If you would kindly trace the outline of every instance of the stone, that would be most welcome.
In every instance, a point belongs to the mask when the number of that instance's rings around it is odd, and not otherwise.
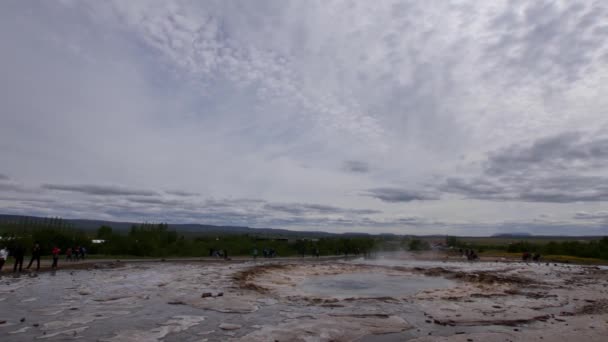
[[[237,330],[241,328],[243,326],[236,324],[227,323],[223,323],[219,325],[219,328],[223,330]]]

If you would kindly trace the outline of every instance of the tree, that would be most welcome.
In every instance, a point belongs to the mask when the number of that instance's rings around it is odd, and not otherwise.
[[[109,240],[111,237],[113,233],[112,228],[104,225],[99,228],[98,228],[96,237],[99,239],[105,240]]]
[[[412,251],[418,251],[429,250],[430,248],[430,246],[428,242],[418,239],[412,239],[409,244],[409,250]]]

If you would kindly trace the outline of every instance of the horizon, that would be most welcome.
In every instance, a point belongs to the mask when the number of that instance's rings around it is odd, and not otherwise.
[[[0,156],[0,212],[10,215],[80,217],[98,220],[255,227],[293,230],[408,235],[486,236],[524,232],[537,236],[608,236],[608,47],[608,3],[579,1],[411,2],[392,0],[378,2],[246,1],[61,1],[49,2],[3,1],[0,5],[0,41],[4,42],[0,63]]]
[[[134,225],[153,224],[167,224],[169,228],[173,226],[202,226],[222,228],[241,228],[255,230],[267,230],[288,231],[295,234],[299,233],[316,234],[333,234],[340,235],[359,234],[375,236],[384,235],[391,235],[407,237],[437,237],[476,238],[491,238],[495,237],[508,238],[562,238],[603,238],[605,235],[571,235],[567,234],[555,235],[540,235],[524,232],[496,233],[491,235],[455,235],[433,234],[405,234],[378,232],[356,232],[350,231],[332,232],[321,230],[297,230],[281,228],[223,225],[213,225],[193,222],[189,223],[169,222],[153,222],[138,220],[140,221],[118,221],[94,219],[88,218],[56,217],[48,217],[6,214],[0,213],[0,224],[2,221],[3,216],[14,216],[22,218],[41,219],[59,219],[67,221],[79,221],[98,222],[109,223],[111,228],[121,230],[117,228],[110,225],[114,224],[130,224]],[[102,226],[100,226],[92,229],[87,229],[75,227],[75,229],[90,230],[95,230]],[[196,231],[187,231],[190,233],[196,233]],[[241,233],[245,235],[250,233]],[[201,233],[206,233],[202,230]]]

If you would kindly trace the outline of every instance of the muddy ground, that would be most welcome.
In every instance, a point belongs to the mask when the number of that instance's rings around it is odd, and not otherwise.
[[[191,262],[101,263],[84,269],[24,274],[18,277],[3,274],[0,279],[0,341],[50,340],[57,341],[77,339],[89,341],[446,341],[604,341],[608,333],[608,268],[546,263],[438,261],[420,260],[404,255],[372,260],[357,259],[345,261],[305,259],[299,260],[267,260],[212,263]]]

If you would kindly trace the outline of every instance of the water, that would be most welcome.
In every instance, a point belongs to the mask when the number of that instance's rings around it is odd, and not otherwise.
[[[298,286],[301,291],[312,296],[328,297],[341,299],[353,297],[362,297],[366,298],[383,297],[400,297],[413,295],[423,290],[448,288],[456,286],[456,282],[445,278],[437,277],[431,277],[419,275],[392,275],[366,272],[356,273],[317,276],[309,278]]]

